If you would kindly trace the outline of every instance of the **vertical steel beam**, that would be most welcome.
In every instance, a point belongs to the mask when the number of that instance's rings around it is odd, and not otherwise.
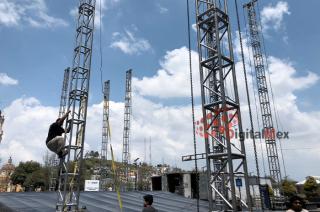
[[[80,185],[80,180],[82,169],[83,149],[85,137],[87,110],[91,64],[94,23],[95,9],[95,0],[79,0],[77,25],[76,32],[73,62],[71,74],[68,104],[68,108],[71,112],[68,120],[66,122],[66,128],[70,127],[70,132],[68,136],[65,135],[66,147],[70,153],[65,158],[60,161],[60,169],[58,193],[58,198],[56,206],[56,211],[79,211]]]
[[[200,66],[200,73],[202,104],[205,144],[208,182],[208,191],[209,207],[210,211],[216,210],[221,211],[231,210],[236,211],[239,204],[240,197],[236,195],[235,184],[235,177],[243,176],[248,206],[243,199],[241,205],[251,210],[251,201],[248,180],[248,174],[244,141],[244,137],[234,138],[235,132],[230,126],[237,118],[238,122],[237,130],[242,133],[242,126],[236,75],[235,71],[233,53],[230,24],[229,21],[227,0],[223,1],[207,0],[196,0],[196,12],[198,47]]]

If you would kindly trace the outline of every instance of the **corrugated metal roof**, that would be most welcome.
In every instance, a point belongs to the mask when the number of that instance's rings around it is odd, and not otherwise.
[[[123,201],[123,212],[141,212],[143,204],[143,196],[147,194],[152,194],[154,197],[154,201],[153,206],[160,212],[189,212],[196,211],[196,199],[189,199],[179,195],[167,192],[135,192],[128,192],[120,193]],[[25,192],[21,193],[0,193],[0,212],[11,211],[4,208],[8,208],[15,212],[50,212],[55,211],[55,205],[57,197],[56,192]],[[82,192],[80,196],[80,206],[85,205],[87,208],[86,212],[116,212],[120,211],[116,193],[114,192]],[[200,212],[208,212],[208,203],[204,201],[200,201]]]

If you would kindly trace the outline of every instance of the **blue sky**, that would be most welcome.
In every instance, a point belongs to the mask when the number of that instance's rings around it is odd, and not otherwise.
[[[192,127],[188,81],[187,50],[187,28],[186,1],[178,0],[102,0],[101,24],[99,11],[96,16],[96,28],[94,38],[88,120],[94,126],[89,126],[86,149],[99,149],[102,99],[99,67],[100,61],[99,49],[101,45],[103,52],[103,80],[111,79],[111,93],[114,137],[116,150],[120,155],[122,138],[123,102],[125,86],[125,71],[132,67],[134,78],[134,87],[136,92],[133,109],[134,115],[132,138],[132,155],[141,157],[144,138],[152,137],[154,148],[159,147],[165,154],[154,152],[152,159],[155,163],[159,163],[165,158],[166,163],[181,165],[186,168],[192,166],[180,163],[180,156],[192,153],[190,131]],[[78,1],[14,0],[0,0],[0,107],[6,116],[4,128],[5,133],[0,149],[0,157],[4,160],[9,155],[16,156],[16,162],[27,159],[42,160],[35,152],[35,148],[40,145],[41,151],[45,151],[44,141],[48,126],[55,117],[58,109],[64,68],[71,65],[74,45],[75,27],[74,11]],[[270,64],[271,79],[275,79],[273,84],[276,100],[284,128],[292,132],[292,141],[285,141],[287,167],[289,175],[296,179],[301,179],[307,175],[320,175],[320,170],[310,163],[320,158],[315,152],[297,164],[306,164],[302,173],[297,173],[297,169],[293,160],[297,155],[302,157],[307,150],[296,150],[303,148],[320,146],[317,142],[318,131],[316,126],[320,120],[320,103],[318,99],[319,79],[320,75],[318,53],[320,46],[318,39],[320,32],[316,22],[319,18],[316,11],[320,4],[318,0],[308,0],[308,4],[297,0],[289,1],[261,0],[259,4],[263,23],[266,46]],[[192,30],[193,63],[196,88],[198,87],[196,41],[196,32]],[[230,1],[230,13],[235,49],[237,48],[236,27],[234,8],[234,1]],[[194,2],[190,0],[191,24],[195,24],[194,9]],[[35,133],[28,134],[31,127],[41,125]],[[31,139],[35,144],[25,144],[24,135]],[[240,10],[241,23],[244,31],[243,14]],[[99,43],[100,28],[103,34]],[[203,151],[200,142],[199,151]]]

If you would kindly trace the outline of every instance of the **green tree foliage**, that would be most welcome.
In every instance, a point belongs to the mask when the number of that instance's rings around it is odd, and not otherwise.
[[[306,195],[308,199],[316,197],[319,194],[317,194],[319,187],[315,179],[316,178],[310,177],[309,176],[304,184],[304,188],[303,186]]]
[[[297,190],[296,185],[295,187],[296,182],[287,178],[286,179],[282,181],[281,186],[282,186],[282,190],[285,196],[289,197],[289,198],[297,194]]]
[[[145,163],[143,163],[139,166],[137,166],[137,170],[136,170],[138,175],[137,188],[139,190],[148,190],[150,189],[149,187],[151,182],[151,177],[153,170],[153,168]]]
[[[32,188],[40,187],[44,187],[46,184],[46,180],[44,171],[42,169],[38,169],[40,170],[35,171],[28,175],[23,185],[26,187],[34,187]]]
[[[99,157],[99,153],[100,152],[96,151],[91,150],[91,151],[86,153],[85,156],[85,158],[98,158]]]
[[[39,168],[41,167],[39,163],[34,161],[28,161],[26,162],[20,162],[18,166],[16,168],[14,172],[11,177],[13,184],[24,184],[24,183],[28,176],[29,175],[34,172],[41,169]]]
[[[32,190],[37,187],[48,188],[48,167],[41,167],[40,163],[33,161],[28,161],[26,162],[21,162],[19,163],[11,177],[13,184],[18,184],[22,185],[27,188],[25,189],[28,190]]]

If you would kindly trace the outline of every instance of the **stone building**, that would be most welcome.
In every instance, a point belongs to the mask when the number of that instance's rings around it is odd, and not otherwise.
[[[11,176],[15,169],[15,167],[12,163],[12,159],[11,156],[8,160],[8,163],[4,164],[0,170],[0,192],[11,192],[13,190],[13,186],[10,180],[10,176]]]

